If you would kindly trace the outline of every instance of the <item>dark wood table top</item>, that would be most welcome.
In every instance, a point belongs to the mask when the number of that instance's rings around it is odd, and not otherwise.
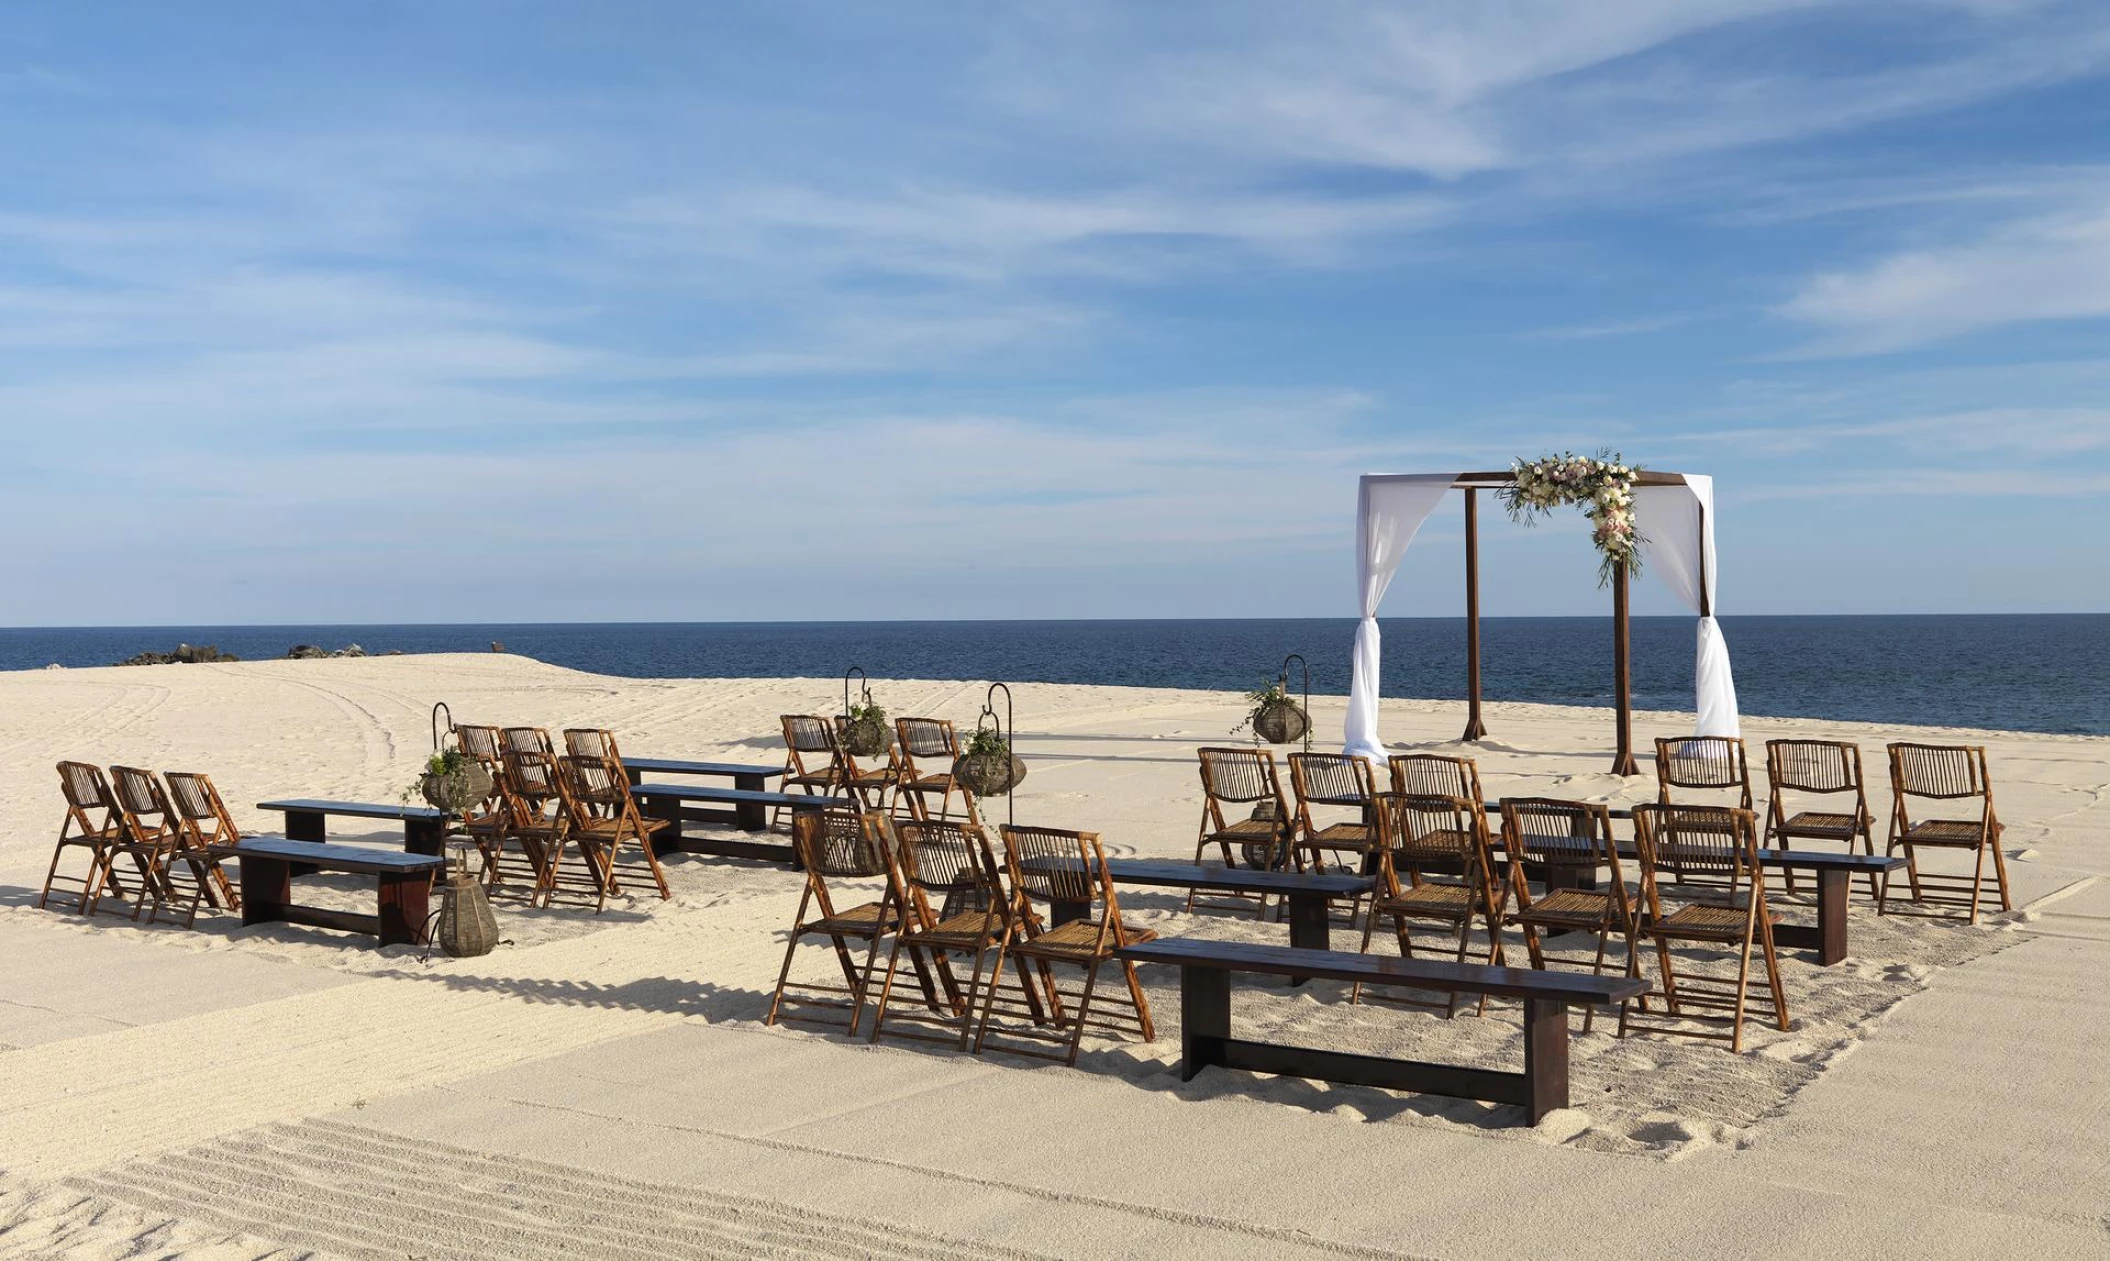
[[[1407,958],[1386,954],[1364,954],[1173,936],[1119,948],[1117,955],[1133,962],[1406,986],[1433,990],[1484,993],[1495,997],[1549,999],[1582,1003],[1613,1003],[1650,992],[1647,980],[1619,976],[1509,968],[1425,958]]]
[[[1283,894],[1308,893],[1330,897],[1349,896],[1370,890],[1374,877],[1354,874],[1323,874],[1319,875],[1202,865],[1172,861],[1133,859],[1108,859],[1107,872],[1116,883],[1162,887],[1195,888],[1237,892]],[[1038,859],[1029,864],[1042,870],[1082,870],[1082,859]]]
[[[249,837],[229,846],[212,846],[213,853],[234,857],[255,856],[303,863],[334,870],[356,873],[402,873],[440,870],[447,861],[444,857],[387,850],[372,847],[322,842],[296,841],[273,837]]]
[[[286,799],[257,803],[256,809],[280,812],[300,812],[342,816],[397,820],[442,821],[449,817],[446,812],[427,806],[396,805],[312,799]]]
[[[632,795],[739,804],[744,803],[787,806],[816,810],[855,807],[853,799],[792,793],[717,787],[708,785],[647,782],[632,786]]]
[[[624,757],[623,762],[626,769],[663,774],[691,775],[724,777],[747,776],[780,777],[786,773],[783,765],[756,765],[641,757]]]

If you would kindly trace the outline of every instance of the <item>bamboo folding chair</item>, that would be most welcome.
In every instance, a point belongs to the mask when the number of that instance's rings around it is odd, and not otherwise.
[[[456,745],[462,754],[476,763],[491,777],[492,788],[483,801],[462,812],[459,830],[487,854],[489,843],[503,834],[508,817],[508,801],[505,789],[505,770],[501,729],[494,726],[456,725],[451,729]]]
[[[46,907],[54,885],[62,879],[56,873],[70,848],[86,851],[89,869],[78,879],[79,892],[75,911],[86,914],[91,897],[106,879],[116,883],[108,864],[109,848],[124,836],[112,791],[102,769],[92,764],[63,760],[56,765],[67,810],[37,905],[40,910]],[[98,811],[102,813],[100,823],[93,817]],[[75,883],[74,877],[65,877],[67,884]]]
[[[565,837],[582,858],[595,885],[595,912],[604,910],[607,898],[621,893],[622,870],[629,869],[637,879],[649,878],[664,901],[672,896],[656,852],[654,836],[665,821],[644,819],[634,800],[620,762],[576,753],[558,759],[564,783],[565,805],[570,821]]]
[[[613,731],[605,729],[574,729],[563,731],[567,752],[576,761],[600,763],[598,770],[589,771],[585,780],[575,783],[575,791],[587,791],[590,795],[579,798],[597,817],[607,818],[628,814],[654,844],[647,846],[656,856],[657,838],[661,833],[676,826],[675,821],[642,816],[635,805],[631,787],[631,777],[622,760]],[[652,867],[657,882],[664,889],[664,880],[657,877],[658,865],[655,857]]]
[[[901,1033],[896,1036],[951,1043],[966,1051],[973,1035],[984,986],[994,983],[986,965],[1001,947],[1009,910],[1000,869],[983,829],[969,820],[908,819],[881,821],[890,831],[895,885],[903,899],[903,928],[895,934],[875,1011],[871,1040],[878,1041],[888,1019],[892,992],[904,950],[921,981],[930,1015],[900,1012],[894,1019],[936,1026],[945,1034]],[[965,985],[961,985],[951,957],[972,958]],[[1038,1016],[1038,999],[1020,961],[1022,985]],[[933,979],[942,993],[933,992]]]
[[[209,776],[203,773],[165,772],[163,777],[175,808],[182,837],[178,855],[210,904],[219,910],[238,911],[241,905],[238,887],[224,872],[225,857],[214,849],[239,844],[242,835]]]
[[[847,1032],[855,1034],[875,976],[880,941],[902,930],[902,899],[895,883],[882,821],[847,809],[795,814],[791,834],[804,871],[804,884],[765,1025],[786,1021],[832,1024],[825,1012],[847,1013]],[[790,981],[790,972],[800,946],[810,938],[824,938],[832,948],[843,975],[844,985]],[[830,883],[875,880],[882,882],[878,899],[839,909],[835,902],[839,889]],[[925,992],[933,1007],[938,1002],[936,990],[925,980]],[[862,943],[863,957],[860,962],[852,953],[852,943]],[[796,1006],[786,1009],[786,996],[792,997]]]
[[[1692,736],[1655,739],[1660,804],[1674,804],[1672,788],[1735,792],[1736,798],[1732,804],[1711,800],[1685,804],[1731,804],[1746,811],[1753,809],[1752,787],[1743,741],[1737,737]]]
[[[1197,750],[1204,800],[1195,857],[1198,865],[1211,844],[1219,848],[1225,867],[1237,867],[1241,856],[1249,867],[1278,871],[1300,861],[1293,844],[1295,821],[1282,792],[1271,753],[1265,749],[1206,747]],[[1210,895],[1216,900],[1255,904],[1260,915],[1264,917],[1268,902],[1264,895],[1219,893]],[[1190,891],[1186,909],[1191,913],[1196,906],[1197,891]],[[1250,811],[1245,817],[1236,817],[1241,807]]]
[[[1918,907],[1966,908],[1966,921],[1975,925],[1986,896],[1984,879],[1987,855],[1991,856],[1996,885],[1998,912],[2013,909],[2001,842],[2003,828],[1996,816],[1985,748],[1981,746],[1939,746],[1895,742],[1888,746],[1893,802],[1885,853],[1905,852],[1912,903]],[[1920,870],[1918,849],[1970,851],[1974,869],[1969,877]],[[1940,801],[1978,801],[1976,819],[1913,819],[1910,804],[1912,797]],[[1926,911],[1905,912],[1889,910],[1890,873],[1885,872],[1879,895],[1879,910],[1892,914],[1933,914]]]
[[[830,795],[840,786],[840,769],[834,725],[826,718],[814,715],[781,715],[780,719],[786,750],[786,763],[781,785],[782,792],[802,791],[808,795]],[[772,814],[772,828],[780,822],[785,810],[779,806]]]
[[[1625,975],[1639,975],[1635,952],[1636,910],[1621,868],[1608,809],[1600,804],[1541,798],[1503,798],[1501,844],[1514,906],[1503,915],[1503,924],[1521,926],[1533,969],[1549,968],[1542,937],[1569,932],[1591,933],[1597,942],[1591,973],[1602,976],[1614,935],[1625,941]],[[1609,882],[1603,889],[1573,887],[1602,868],[1609,869]],[[1528,868],[1540,870],[1545,891],[1532,893]],[[1585,1009],[1584,1030],[1591,1029],[1595,1009]]]
[[[1294,824],[1298,848],[1310,857],[1314,870],[1324,872],[1326,855],[1354,854],[1351,866],[1360,871],[1377,849],[1373,814],[1374,782],[1369,762],[1354,755],[1295,752],[1287,756],[1295,804]],[[1313,812],[1313,806],[1330,811],[1352,811],[1352,818],[1336,818],[1322,826]]]
[[[1133,964],[1114,955],[1119,948],[1156,939],[1154,931],[1125,924],[1097,833],[1007,825],[1001,828],[1013,901],[986,992],[974,1051],[987,1050],[1005,961],[1032,965],[1031,975],[1020,965],[1020,984],[1027,1007],[1043,1002],[1044,1020],[998,1030],[1007,1041],[994,1050],[1075,1065],[1087,1027],[1120,1034],[1137,1032],[1145,1043],[1156,1040],[1152,1015]],[[1128,1010],[1111,1016],[1093,1010],[1100,972],[1110,964],[1119,968],[1127,986]],[[1033,903],[1089,904],[1089,914],[1054,927],[1045,926]],[[1055,967],[1078,967],[1084,974],[1080,988],[1062,991]],[[1020,1041],[1056,1044],[1064,1050],[1054,1054],[1017,1045]]]
[[[491,895],[523,898],[531,906],[547,905],[554,892],[565,843],[575,812],[566,798],[568,789],[546,730],[523,727],[503,730],[501,748],[504,772],[501,790],[504,825],[485,852],[484,878]],[[601,884],[596,880],[568,890],[601,899]]]
[[[1873,855],[1872,816],[1867,801],[1859,746],[1848,742],[1784,739],[1767,741],[1768,811],[1763,843],[1779,851],[1794,848],[1796,842],[1842,843],[1850,854],[1858,838],[1863,852]],[[1825,796],[1853,795],[1850,812],[1798,810],[1790,815],[1787,804],[1788,792]],[[1870,897],[1881,905],[1881,895],[1875,872],[1867,875]],[[1796,874],[1792,868],[1782,871],[1787,892],[1796,892]]]
[[[1788,1030],[1789,1019],[1772,931],[1780,916],[1768,909],[1758,853],[1758,828],[1753,813],[1745,809],[1654,804],[1637,807],[1634,812],[1646,935],[1655,943],[1665,1011],[1664,1023],[1645,1023],[1622,1007],[1620,1032],[1650,1032],[1729,1042],[1732,1052],[1740,1052],[1743,1023],[1749,1003],[1752,951],[1757,946],[1765,967],[1777,1028]],[[1737,975],[1733,988],[1719,977],[1678,968],[1673,942],[1728,949],[1736,953]],[[1665,911],[1666,874],[1711,870],[1717,876],[1699,889],[1699,898]],[[1729,1026],[1726,1033],[1679,1028],[1672,1021]],[[1685,891],[1672,881],[1668,893],[1674,898]]]
[[[896,722],[898,783],[896,791],[896,805],[905,803],[912,818],[930,819],[928,796],[935,795],[939,798],[939,819],[950,818],[950,805],[954,792],[961,798],[963,817],[975,818],[975,799],[966,785],[957,781],[951,770],[960,753],[954,724],[948,720],[925,718],[898,718]]]
[[[107,848],[106,871],[121,856],[131,858],[140,878],[141,892],[134,900],[131,918],[136,923],[144,913],[149,924],[155,923],[164,908],[173,904],[187,912],[186,927],[194,923],[197,902],[203,890],[202,882],[193,886],[188,900],[182,897],[172,883],[170,868],[184,839],[178,815],[158,777],[153,772],[126,766],[112,766],[109,774],[122,835]],[[90,898],[87,913],[96,915],[104,890],[99,886]]]
[[[1484,813],[1479,807],[1448,796],[1415,797],[1385,792],[1373,802],[1378,837],[1376,878],[1361,949],[1368,954],[1379,918],[1390,918],[1402,957],[1413,956],[1408,921],[1439,922],[1456,935],[1455,962],[1467,962],[1472,924],[1479,919],[1487,933],[1486,963],[1497,967],[1503,964],[1501,925],[1508,889],[1494,880]],[[1373,995],[1405,1005],[1443,1010],[1446,1020],[1456,1015],[1460,995],[1451,990],[1441,1002],[1415,999],[1398,994]],[[1360,1002],[1362,982],[1351,987],[1350,1005]],[[1435,879],[1429,869],[1458,873],[1453,879]],[[1484,1015],[1487,999],[1482,994],[1477,1012]]]

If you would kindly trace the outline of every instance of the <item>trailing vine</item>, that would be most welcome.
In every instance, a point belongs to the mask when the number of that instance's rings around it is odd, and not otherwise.
[[[1565,453],[1511,464],[1515,482],[1496,492],[1513,521],[1529,526],[1558,506],[1582,505],[1585,515],[1593,524],[1593,543],[1601,554],[1600,586],[1607,584],[1622,565],[1630,574],[1640,574],[1643,539],[1635,524],[1633,488],[1641,466],[1627,464],[1619,453],[1606,450],[1594,458]]]

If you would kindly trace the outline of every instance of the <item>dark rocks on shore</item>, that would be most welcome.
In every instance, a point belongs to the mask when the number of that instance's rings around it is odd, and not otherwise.
[[[234,662],[240,660],[235,654],[221,652],[215,645],[196,646],[180,643],[177,649],[170,653],[144,652],[114,664],[124,666],[188,663]]]
[[[311,644],[296,644],[286,654],[286,659],[316,659],[327,658],[364,657],[369,654],[359,645],[353,643],[333,652]],[[389,655],[401,655],[399,650]]]

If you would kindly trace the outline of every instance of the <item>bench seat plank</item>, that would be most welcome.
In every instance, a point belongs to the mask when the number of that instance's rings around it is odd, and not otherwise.
[[[1310,874],[1138,859],[1108,859],[1107,868],[1116,883],[1270,894],[1315,893],[1333,897],[1351,897],[1370,890],[1374,877],[1349,874]]]
[[[634,796],[670,798],[678,800],[757,805],[816,810],[853,807],[857,804],[850,798],[809,795],[802,793],[749,790],[700,784],[684,784],[661,782],[648,782],[634,785],[632,791]]]
[[[622,762],[628,771],[729,778],[754,777],[764,779],[780,777],[785,774],[784,766],[727,763],[644,757],[625,757]]]
[[[211,847],[214,854],[238,858],[250,855],[286,860],[324,869],[357,874],[437,872],[445,866],[445,858],[348,844],[289,840],[281,837],[244,837],[236,844]]]
[[[1513,999],[1543,999],[1570,1003],[1611,1004],[1648,993],[1649,982],[1635,978],[1500,967],[1432,959],[1309,949],[1188,937],[1170,937],[1123,947],[1116,953],[1134,962],[1281,976],[1308,976],[1334,980],[1480,994]]]
[[[427,806],[396,805],[313,799],[284,799],[257,803],[256,809],[284,813],[306,813],[403,821],[444,822],[448,817],[446,812]]]

